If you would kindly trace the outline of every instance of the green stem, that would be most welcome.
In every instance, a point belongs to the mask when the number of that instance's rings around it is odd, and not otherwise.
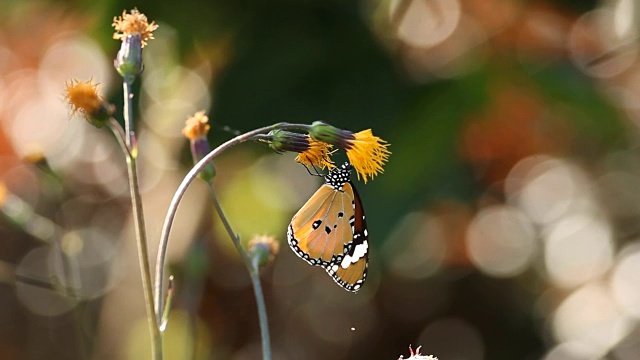
[[[155,306],[157,322],[162,320],[164,306],[163,302],[164,282],[164,266],[165,262],[169,236],[174,218],[176,214],[178,206],[187,189],[191,183],[205,168],[209,162],[226,150],[238,144],[252,139],[255,135],[268,133],[269,131],[279,129],[293,129],[308,130],[311,125],[301,124],[279,123],[273,125],[260,128],[238,136],[220,145],[209,153],[196,164],[192,168],[184,178],[175,193],[169,206],[163,225],[156,262],[154,291],[155,297]]]
[[[118,122],[114,118],[110,118],[107,124],[109,128],[115,136],[118,143],[121,147],[122,151],[124,152],[127,157],[131,157],[131,153],[127,145],[127,141],[126,136],[122,128]]]
[[[133,130],[133,94],[131,89],[132,85],[132,81],[125,80],[123,82],[124,104],[123,112],[125,125],[125,142],[129,150],[131,152],[134,133]]]
[[[252,260],[247,253],[241,244],[239,235],[234,232],[224,212],[214,189],[213,180],[209,180],[207,183],[216,210],[224,226],[234,245],[241,256],[249,272],[257,304],[263,351],[263,360],[270,360],[271,356],[270,339],[266,307],[259,276],[259,265],[256,259]]]
[[[125,150],[130,189],[130,193],[132,205],[132,211],[134,219],[134,227],[141,273],[144,296],[149,327],[152,343],[152,358],[155,360],[162,360],[162,339],[157,319],[154,313],[154,309],[151,274],[150,268],[142,203],[140,194],[137,174],[136,157],[137,151],[135,150],[133,126],[132,96],[131,89],[132,81],[123,81],[124,97],[125,142],[127,151]],[[118,130],[113,133],[119,138]]]
[[[256,257],[252,263],[252,267],[249,272],[253,287],[254,293],[256,298],[259,320],[261,334],[263,354],[263,360],[270,360],[271,358],[270,338],[268,325],[267,312],[260,280],[258,258]]]

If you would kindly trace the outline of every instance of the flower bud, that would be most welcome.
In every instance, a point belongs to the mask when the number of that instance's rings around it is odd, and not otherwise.
[[[249,254],[250,257],[253,261],[253,263],[259,266],[265,266],[270,262],[274,260],[279,251],[279,244],[274,237],[270,236],[263,235],[259,236],[255,236],[248,244]]]
[[[114,67],[123,78],[130,80],[134,79],[143,71],[142,58],[142,42],[140,33],[127,35],[122,41],[120,49],[114,62]]]
[[[309,149],[309,138],[306,134],[302,134],[281,130],[273,130],[267,134],[267,141],[271,149],[278,153],[288,152],[296,152],[300,153]]]
[[[310,136],[314,139],[327,143],[338,146],[345,149],[348,149],[350,145],[348,141],[353,139],[354,137],[353,133],[349,131],[337,128],[321,121],[313,122],[309,131]]]
[[[186,120],[185,125],[182,132],[185,137],[190,140],[190,144],[191,152],[194,164],[199,162],[203,158],[210,152],[210,146],[207,136],[210,129],[209,120],[204,111],[200,111],[195,114]],[[199,175],[203,180],[208,181],[212,180],[215,175],[215,167],[210,161],[205,168],[201,171]]]
[[[313,139],[309,135],[280,130],[274,130],[265,136],[262,140],[269,143],[270,148],[276,152],[281,153],[286,151],[299,153],[295,160],[300,163],[308,167],[313,166],[333,168],[335,166],[329,156],[334,152],[331,150],[332,145]]]

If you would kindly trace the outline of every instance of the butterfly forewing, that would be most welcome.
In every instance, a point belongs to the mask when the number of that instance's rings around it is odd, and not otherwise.
[[[324,215],[321,221],[315,221],[316,229],[309,235],[307,243],[308,252],[311,257],[319,257],[325,266],[336,261],[340,261],[344,252],[344,239],[349,239],[351,236],[351,227],[348,220],[352,213],[351,199],[343,192],[338,192],[334,191],[333,200],[325,211],[319,213]]]
[[[344,238],[351,239],[351,226],[348,221],[353,215],[353,208],[351,204],[351,200],[344,192],[336,191],[325,183],[294,216],[289,228],[289,244],[296,254],[312,265],[327,266],[336,261],[341,260],[344,252]]]
[[[301,209],[294,216],[289,226],[287,235],[289,244],[296,254],[310,264],[324,267],[329,275],[341,286],[348,291],[358,291],[366,279],[368,263],[368,244],[366,222],[363,208],[358,193],[349,179],[350,175],[351,165],[347,163],[340,168],[335,169],[325,177],[326,181]]]

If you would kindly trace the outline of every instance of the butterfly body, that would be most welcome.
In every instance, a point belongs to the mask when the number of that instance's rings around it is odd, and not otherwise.
[[[358,291],[366,279],[368,263],[368,236],[364,211],[358,193],[350,180],[351,170],[351,164],[346,163],[325,175],[325,182],[298,212],[294,216],[288,228],[287,235],[289,245],[295,253],[309,264],[324,268],[334,281],[348,291]]]

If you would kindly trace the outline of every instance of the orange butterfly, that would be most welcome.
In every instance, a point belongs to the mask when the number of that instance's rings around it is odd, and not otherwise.
[[[287,235],[289,246],[300,257],[312,265],[323,267],[335,282],[347,290],[355,292],[361,288],[367,276],[368,260],[368,235],[364,212],[360,198],[350,179],[352,165],[347,162],[340,167],[333,169],[325,178],[325,182],[306,203],[293,217],[288,229]]]

